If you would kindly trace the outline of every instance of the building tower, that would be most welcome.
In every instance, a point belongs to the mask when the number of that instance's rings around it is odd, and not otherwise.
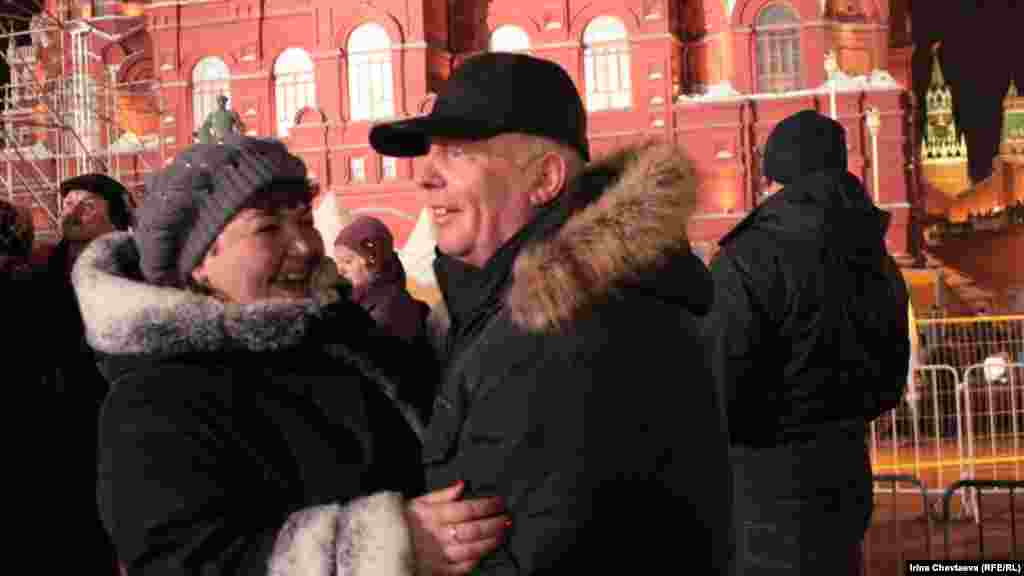
[[[933,46],[933,59],[931,83],[926,96],[926,123],[921,150],[921,161],[924,180],[927,186],[939,190],[952,201],[971,187],[967,166],[968,151],[964,134],[958,130],[953,113],[953,100],[952,93],[944,78],[939,58],[939,42]]]
[[[1000,149],[1000,154],[1003,158],[1024,156],[1024,97],[1019,95],[1015,82],[1011,79],[1011,83],[1003,102],[1003,125]]]

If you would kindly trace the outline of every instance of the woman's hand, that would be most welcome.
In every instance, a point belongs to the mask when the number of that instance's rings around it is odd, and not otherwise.
[[[445,576],[468,574],[482,558],[496,549],[503,539],[506,530],[511,524],[510,518],[504,514],[504,504],[500,497],[465,500],[459,500],[465,485],[461,481],[447,488],[426,494],[411,501],[407,508],[407,516],[412,529],[417,558],[417,576]]]

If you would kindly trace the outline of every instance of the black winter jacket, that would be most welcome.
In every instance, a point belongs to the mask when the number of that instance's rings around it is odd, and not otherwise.
[[[446,369],[424,448],[429,489],[438,489],[458,480],[466,481],[468,496],[504,496],[514,523],[503,546],[480,565],[480,574],[568,574],[597,565],[607,573],[654,573],[661,570],[666,549],[678,554],[693,574],[723,574],[729,559],[730,484],[725,434],[696,319],[707,311],[713,297],[708,269],[690,252],[685,229],[696,198],[693,170],[678,150],[663,145],[630,149],[591,166],[558,201],[498,251],[483,269],[471,268],[440,254],[435,264],[449,318],[441,343]]]
[[[703,325],[712,351],[714,374],[726,408],[732,448],[737,509],[741,519],[764,516],[776,501],[811,502],[811,508],[834,511],[833,536],[853,542],[859,541],[868,525],[872,508],[870,467],[866,447],[866,423],[898,404],[905,386],[909,361],[908,292],[895,262],[886,249],[884,239],[890,216],[872,205],[858,179],[846,172],[812,174],[797,180],[763,202],[720,241],[721,249],[711,264],[717,298]]]
[[[406,419],[413,411],[396,408],[393,381],[359,361],[372,320],[362,309],[346,300],[270,301],[247,305],[226,305],[207,296],[145,284],[137,277],[137,253],[129,234],[112,234],[99,239],[79,258],[74,277],[90,344],[104,353],[103,371],[113,384],[100,420],[100,497],[103,519],[130,574],[255,574],[332,574],[336,567],[354,573],[410,573],[411,545],[400,498],[419,495],[423,489],[419,442]],[[403,567],[404,571],[390,572],[390,565]]]

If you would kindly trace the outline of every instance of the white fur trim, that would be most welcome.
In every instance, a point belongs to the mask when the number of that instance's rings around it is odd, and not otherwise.
[[[320,316],[324,307],[338,298],[336,291],[324,287],[338,276],[330,272],[334,265],[327,258],[315,278],[319,291],[316,298],[298,301],[273,300],[245,305],[228,304],[211,297],[175,288],[157,286],[144,282],[136,271],[139,259],[137,249],[130,233],[119,232],[106,235],[93,241],[76,262],[71,276],[79,302],[88,342],[94,349],[111,354],[180,353],[196,351],[232,350],[264,351],[291,347],[301,341],[307,332],[310,322]]]
[[[356,499],[343,507],[337,504],[308,508],[292,514],[278,536],[268,567],[268,576],[413,576],[415,572],[415,560],[411,534],[405,515],[405,504],[401,495],[393,492],[381,492],[367,497]]]

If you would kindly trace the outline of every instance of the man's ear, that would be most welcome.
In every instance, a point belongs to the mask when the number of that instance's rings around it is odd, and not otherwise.
[[[544,205],[549,203],[559,195],[567,183],[568,177],[568,162],[559,154],[550,151],[540,161],[540,170],[534,182],[530,195],[530,202],[535,207]]]

